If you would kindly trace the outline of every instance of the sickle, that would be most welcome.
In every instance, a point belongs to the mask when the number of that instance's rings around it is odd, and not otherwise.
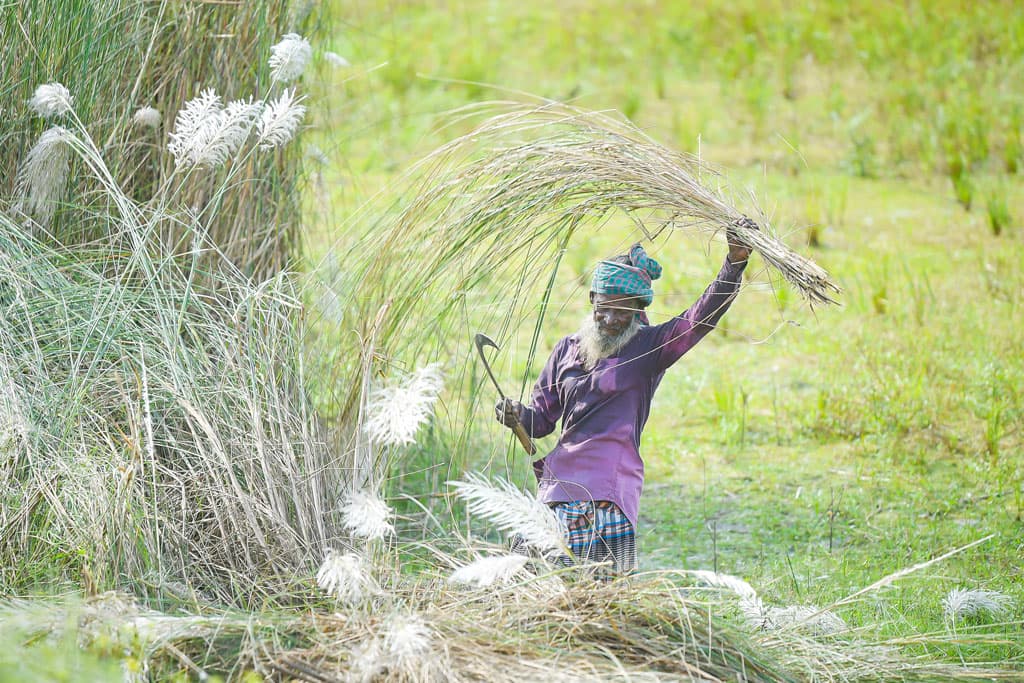
[[[477,333],[474,338],[474,342],[485,369],[503,401],[507,400],[506,396],[500,387],[491,369],[483,350],[483,346],[490,346],[496,349],[499,349],[498,345],[488,336],[482,333]],[[536,449],[525,429],[517,417],[511,428],[528,454],[533,455],[536,453]]]

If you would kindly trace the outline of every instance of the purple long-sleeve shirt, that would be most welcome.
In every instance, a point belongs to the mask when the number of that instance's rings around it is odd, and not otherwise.
[[[727,258],[714,281],[687,311],[660,325],[643,327],[615,355],[599,360],[591,372],[584,369],[577,334],[564,337],[556,344],[534,387],[530,404],[522,409],[521,421],[533,438],[552,434],[560,417],[563,430],[553,451],[533,464],[538,478],[538,499],[548,503],[579,500],[607,500],[617,504],[636,527],[645,466],[639,452],[641,434],[649,415],[651,401],[666,369],[711,331],[735,298],[746,262],[731,264]]]

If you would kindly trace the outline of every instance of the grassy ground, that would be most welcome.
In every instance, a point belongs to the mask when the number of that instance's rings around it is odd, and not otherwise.
[[[1021,359],[1018,351],[1024,281],[1020,234],[1024,189],[1018,170],[1021,99],[1004,80],[1020,70],[1021,18],[1007,2],[966,10],[953,3],[848,7],[840,2],[811,10],[783,10],[752,3],[645,4],[625,10],[616,3],[417,3],[401,6],[369,1],[336,6],[333,48],[354,62],[325,94],[331,113],[323,122],[357,132],[322,136],[324,194],[341,216],[365,200],[410,160],[462,129],[437,129],[438,115],[471,101],[523,92],[621,111],[662,141],[729,168],[732,185],[750,188],[776,228],[834,274],[844,288],[841,307],[812,312],[755,261],[742,296],[719,331],[672,369],[659,391],[643,445],[649,477],[641,512],[641,563],[646,567],[711,568],[744,575],[780,604],[831,603],[878,579],[986,536],[991,540],[842,608],[842,616],[868,631],[912,642],[918,634],[945,630],[940,599],[954,586],[1003,590],[1024,605],[1019,564],[1022,508]],[[541,330],[546,349],[586,314],[584,275],[592,262],[638,238],[623,222],[573,243],[555,287],[559,311]],[[715,271],[725,248],[675,236],[652,247],[667,268],[652,312],[656,322],[686,307]],[[944,653],[953,658],[1020,662],[1024,656],[1019,623],[988,627],[992,643]],[[528,481],[527,469],[492,433],[491,445],[467,459]],[[429,449],[403,467],[401,487],[431,488],[444,478],[420,472],[453,461]],[[326,227],[314,253],[339,237]],[[981,63],[991,71],[988,79],[972,69]],[[525,368],[513,360],[508,377]]]

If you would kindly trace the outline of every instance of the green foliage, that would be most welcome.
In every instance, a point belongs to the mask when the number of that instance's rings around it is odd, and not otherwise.
[[[1004,187],[999,187],[992,191],[987,200],[987,214],[990,228],[994,236],[999,236],[1009,227],[1012,219],[1009,210]]]
[[[747,435],[746,430],[749,395],[742,386],[725,385],[716,386],[713,393],[715,405],[719,416],[719,431],[727,444],[742,449],[745,444]]]
[[[981,3],[965,8],[952,0],[909,4],[887,0],[853,11],[841,1],[798,7],[772,0],[643,5],[623,17],[620,6],[609,0],[564,7],[531,2],[489,7],[486,12],[449,8],[441,13],[434,4],[401,8],[379,0],[363,0],[356,11],[338,4],[338,19],[390,27],[385,40],[374,31],[350,33],[345,46],[353,59],[369,66],[389,61],[389,67],[350,88],[353,120],[373,120],[378,103],[371,97],[379,77],[392,79],[391,64],[415,64],[417,73],[460,79],[467,73],[508,89],[572,102],[590,108],[618,107],[643,126],[663,126],[661,101],[695,110],[700,127],[676,137],[682,147],[690,148],[698,133],[710,145],[762,150],[796,123],[802,133],[801,150],[811,166],[847,170],[852,175],[866,177],[942,171],[950,149],[963,154],[975,173],[1012,168],[1019,157],[1020,101],[1006,85],[1023,79],[1024,18],[1007,3]],[[411,117],[382,139],[360,141],[363,146],[387,145],[407,152],[412,145],[431,144],[420,135],[428,128]],[[458,103],[416,90],[395,91],[413,112],[435,112]],[[858,113],[864,113],[856,129],[843,144],[835,144],[836,129]],[[478,55],[504,54],[512,57],[482,64]]]
[[[59,637],[38,632],[22,622],[26,620],[30,613],[39,609],[24,608],[0,616],[0,683],[22,683],[26,681],[44,681],[48,683],[73,683],[86,680],[98,683],[114,683],[125,680],[121,665],[114,659],[80,647],[73,629],[69,629]]]
[[[972,207],[975,190],[975,186],[970,176],[965,173],[953,176],[952,181],[955,197],[958,203],[962,206],[965,211],[970,211]]]
[[[862,178],[871,178],[876,177],[877,173],[876,145],[873,137],[864,127],[865,116],[861,115],[855,118],[849,125],[849,132],[851,148],[845,164],[846,168],[852,175]]]
[[[635,89],[631,88],[626,91],[621,110],[626,119],[635,120],[641,108],[642,102],[641,95]]]

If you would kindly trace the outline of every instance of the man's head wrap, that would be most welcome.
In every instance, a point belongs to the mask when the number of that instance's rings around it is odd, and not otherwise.
[[[606,260],[600,261],[593,273],[591,291],[598,294],[620,295],[640,298],[646,307],[653,301],[652,281],[659,278],[662,272],[660,264],[649,256],[638,242],[632,246],[628,255],[628,263]]]

